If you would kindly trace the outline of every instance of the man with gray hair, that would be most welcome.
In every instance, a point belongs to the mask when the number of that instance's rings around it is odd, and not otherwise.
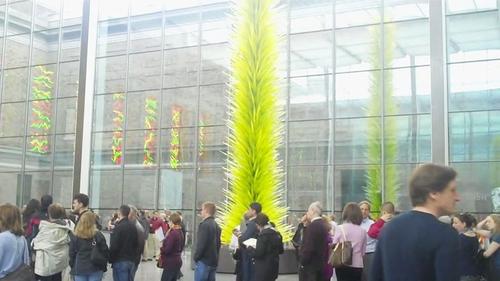
[[[328,231],[322,219],[322,207],[320,202],[316,201],[310,205],[306,214],[308,224],[304,231],[303,243],[299,251],[300,260],[299,279],[301,281],[320,281],[324,280],[323,273],[323,266],[325,258],[325,249],[328,247],[327,240]]]

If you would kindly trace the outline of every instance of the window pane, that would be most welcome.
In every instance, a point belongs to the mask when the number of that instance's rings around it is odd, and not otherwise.
[[[164,59],[164,75],[163,87],[168,88],[187,86],[192,86],[197,84],[198,78],[199,61],[198,54],[198,48],[184,48],[182,49],[165,50]]]
[[[381,41],[380,34],[380,25],[375,25],[371,26],[366,26],[342,29],[336,30],[335,38],[336,42],[336,72],[344,72],[364,70],[377,69],[381,68],[378,50],[380,50]]]
[[[6,10],[6,6],[4,5],[2,6],[0,6],[0,36],[3,37],[5,36],[5,22]],[[2,4],[4,4],[3,2]]]
[[[347,117],[370,116],[380,115],[380,101],[373,100],[372,95],[380,95],[381,89],[376,90],[381,84],[382,76],[380,71],[374,71],[370,72],[360,72],[341,74],[336,74],[336,92],[335,94],[336,104],[335,108],[336,112],[336,117]]]
[[[81,24],[82,20],[83,4],[84,0],[63,0],[63,26],[68,26],[72,25]]]
[[[342,119],[336,120],[335,135],[335,146],[334,150],[336,163],[358,163],[375,164],[380,163],[381,159],[380,151],[379,153],[379,157],[370,157],[368,154],[368,149],[375,149],[379,150],[380,139],[382,133],[380,129],[380,118],[361,118],[359,119]],[[376,152],[371,155],[377,155]]]
[[[27,138],[25,170],[50,170],[52,166],[52,157],[54,141],[54,135],[34,135]]]
[[[218,125],[225,124],[227,117],[227,93],[228,89],[226,84],[218,84],[220,85],[204,86],[200,87],[200,111],[199,115],[205,118],[204,125]]]
[[[126,199],[126,204],[130,204],[140,209],[146,207],[153,207],[155,203],[157,181],[156,170],[124,170],[124,179],[123,196],[125,201]]]
[[[446,0],[447,12],[448,14],[459,13],[473,12],[478,11],[491,9],[495,9],[497,6],[497,0],[473,0],[475,1],[467,0]]]
[[[33,54],[31,60],[32,65],[55,63],[57,62],[57,54],[59,50],[59,29],[50,29],[46,30],[37,32],[33,32]]]
[[[25,116],[25,103],[11,103],[9,104],[4,104],[0,105],[0,137],[15,136],[21,136],[25,135],[24,127],[26,119]]]
[[[194,167],[196,138],[196,128],[171,128],[162,130],[161,153],[162,160],[161,161],[162,165],[172,169],[191,167]]]
[[[32,0],[28,0],[30,1],[25,1],[13,3],[9,3],[8,8],[8,14],[9,14],[7,26],[7,35],[20,34],[24,33],[28,33],[31,31],[32,11],[33,5]]]
[[[35,19],[34,17],[35,25],[35,31],[41,30],[45,30],[59,27],[60,20],[60,16],[61,0],[36,0],[35,9]]]
[[[24,176],[23,202],[25,205],[29,200],[33,198],[40,198],[44,195],[51,194],[51,185],[52,187],[51,178],[51,172],[26,172]]]
[[[163,112],[163,119],[161,123],[162,127],[169,127],[173,126],[178,122],[173,119],[175,112],[180,111],[180,121],[179,123],[181,127],[196,125],[198,97],[198,87],[189,87],[187,88],[180,88],[163,90],[163,98],[162,102]],[[204,116],[200,118],[208,119],[208,116]],[[207,122],[209,120],[204,120],[203,122]]]
[[[26,95],[28,83],[28,68],[18,68],[14,69],[10,69],[4,70],[4,90],[2,94],[2,102],[8,102],[23,101],[26,99]]]
[[[99,20],[111,19],[116,18],[120,18],[127,17],[131,0],[108,0],[104,1],[99,1]]]
[[[325,76],[312,76],[292,78],[290,80],[290,93],[289,120],[312,119],[326,118],[330,117],[330,110],[332,99],[332,75],[327,75]]]
[[[496,61],[492,61],[455,64],[449,65],[449,72],[448,76],[449,82],[449,111],[478,110],[499,109],[500,99],[500,77],[497,70],[500,69],[500,60]]]
[[[159,91],[147,91],[145,92],[129,92],[127,95],[128,102],[127,103],[127,130],[159,128],[160,108],[160,102]],[[149,119],[146,125],[146,117]]]
[[[203,151],[203,153],[199,158],[199,164],[202,166],[217,166],[221,167],[226,165],[227,158],[225,154],[227,151],[227,147],[224,143],[226,142],[228,130],[226,126],[216,126],[214,127],[206,127],[202,128],[202,144],[200,151]]]
[[[491,11],[493,12],[447,16],[448,62],[454,62],[480,60],[492,59],[496,59],[500,58],[500,25],[498,21],[498,11]]]
[[[57,99],[57,116],[56,133],[58,134],[62,133],[66,134],[75,133],[76,127],[76,108],[77,110],[76,98],[67,98],[63,99]]]
[[[485,111],[483,112],[474,112],[454,113],[450,114],[449,124],[450,136],[450,157],[451,161],[492,160],[500,161],[500,111]]]
[[[9,171],[21,171],[22,162],[23,160],[22,155],[24,148],[24,138],[20,137],[15,138],[0,138],[0,148],[2,156],[0,159],[0,172]],[[3,181],[1,185],[5,184]],[[12,188],[15,186],[11,186]]]
[[[226,7],[221,8],[202,12],[202,44],[211,44],[225,42],[229,41],[229,37],[231,33],[230,21],[228,19],[228,15],[232,12]]]
[[[291,33],[311,31],[329,29],[331,29],[333,24],[333,5],[332,1],[316,1],[300,0],[298,1],[290,1],[290,29]]]
[[[335,9],[336,15],[335,14],[336,26],[338,28],[352,26],[371,24],[380,22],[380,7],[381,1],[377,0],[337,0]]]
[[[410,163],[431,162],[431,115],[411,115],[409,116],[404,116],[386,117],[384,134],[385,138],[385,163]]]
[[[16,173],[0,173],[0,182],[3,182],[0,186],[0,192],[2,195],[0,198],[0,204],[8,203],[15,204],[17,203],[17,199],[21,190],[20,187],[20,178],[21,180],[20,174]]]
[[[381,174],[381,167],[377,165],[356,165],[354,166],[348,165],[335,166],[335,210],[342,212],[343,207],[349,202],[359,202],[367,199],[364,189],[367,185],[367,179],[366,175],[368,171],[375,173]]]
[[[201,50],[202,54],[202,65],[201,84],[211,84],[228,82],[229,76],[226,74],[229,72],[230,56],[230,51],[229,44],[222,44],[216,45],[202,46]]]
[[[175,13],[170,14],[166,16],[165,21],[165,49],[174,48],[190,46],[194,46],[198,44],[199,37],[198,26],[199,19],[199,15],[198,11],[186,10],[185,12],[181,11],[175,11]]]
[[[408,210],[412,209],[411,200],[409,196],[408,179],[411,178],[412,171],[418,166],[415,164],[386,164],[384,168],[385,168],[385,176],[386,192],[390,189],[389,185],[399,188],[399,191],[397,192],[398,200],[398,204],[396,204],[396,210]],[[424,162],[428,162],[431,160],[424,160]]]
[[[73,164],[74,159],[75,145],[75,134],[67,134],[65,135],[56,135],[55,151],[54,158],[54,169],[73,169],[74,163]]]
[[[128,90],[133,91],[155,89],[161,89],[161,52],[153,52],[151,53],[147,53],[130,55],[129,60]]]
[[[141,16],[136,16],[131,18],[130,26],[131,30],[130,39],[130,45],[129,52],[142,51],[152,51],[161,49],[162,31],[162,13],[160,12],[159,13],[149,14]],[[153,12],[161,11],[161,6],[160,9]]]
[[[81,33],[81,24],[76,26],[64,27],[62,30],[63,37],[62,40],[60,60],[63,61],[78,60],[80,57]]]
[[[224,198],[223,191],[227,186],[225,172],[223,168],[218,167],[216,168],[200,168],[197,174],[198,178],[197,187],[197,198],[196,207],[201,206],[202,203],[207,201],[216,202],[223,202]]]
[[[28,134],[35,135],[45,135],[54,133],[54,128],[56,124],[54,106],[55,108],[55,100],[36,100],[38,101],[33,101],[28,104],[28,124],[29,128],[28,130]]]
[[[195,179],[194,170],[188,169],[172,170],[174,169],[162,169],[160,172],[160,186],[158,202],[158,209],[183,209],[192,208],[194,199],[193,194],[195,183]]]
[[[114,94],[112,95],[99,95],[95,97],[94,110],[94,123],[93,125],[94,131],[111,131],[119,129],[120,130],[124,129],[125,119],[127,117],[123,116],[122,122],[114,122],[113,119],[120,118],[121,114],[125,114],[125,110],[126,102],[124,94]]]
[[[125,92],[125,82],[127,67],[126,68],[127,61],[126,56],[120,56],[116,57],[102,58],[96,60],[96,83],[95,88],[97,94],[102,93],[121,92]]]
[[[123,199],[123,193],[122,170],[112,170],[108,171],[104,170],[100,171],[99,170],[91,171],[90,202],[91,208],[113,208],[118,209],[122,205]]]
[[[128,167],[141,167],[144,165],[155,165],[158,161],[157,151],[157,147],[159,140],[159,132],[155,130],[149,131],[144,131],[129,131],[125,133],[126,137],[125,152],[125,165]],[[148,155],[146,155],[146,140],[150,140],[147,147],[148,149]]]
[[[123,163],[123,159],[124,143],[122,134],[115,134],[115,146],[119,152],[113,153],[113,133],[96,133],[93,135],[92,154],[92,160],[91,164],[92,168],[119,168],[121,163]]]
[[[288,206],[294,210],[306,210],[311,203],[319,200],[325,209],[330,209],[332,194],[332,187],[331,166],[297,166],[297,167],[288,167]]]
[[[23,34],[25,35],[20,35],[7,37],[6,41],[5,54],[5,62],[4,67],[7,68],[23,67],[28,65],[29,56],[30,34]]]
[[[500,211],[500,188],[500,178],[497,170],[500,168],[499,162],[485,162],[483,163],[451,163],[451,166],[458,172],[458,192],[461,199],[457,207],[459,210],[489,214]]]
[[[385,24],[384,26],[385,38],[386,42],[384,46],[385,52],[385,60],[384,67],[397,67],[421,65],[426,65],[430,64],[430,29],[428,20],[418,20],[416,21],[408,21],[397,23]]]
[[[53,190],[52,194],[54,202],[60,203],[64,207],[68,209],[71,208],[73,195],[73,191],[71,187],[73,186],[73,171],[54,171]],[[101,222],[106,222],[104,221],[101,220]]]
[[[126,54],[127,42],[127,32],[128,28],[127,19],[121,19],[119,20],[114,20],[102,22],[98,23],[97,46],[97,56],[105,56],[122,54]]]
[[[329,149],[330,139],[330,121],[326,120],[322,121],[292,122],[289,123],[289,162],[291,165],[298,164],[329,164],[331,157],[331,153]]]
[[[424,18],[429,18],[429,0],[407,0],[403,1],[399,0],[384,0],[384,13],[385,21],[396,21],[413,19]]]
[[[53,64],[48,65],[43,65],[32,67],[31,72],[31,92],[29,95],[29,100],[47,101],[55,98],[56,88],[55,84],[57,80],[57,65]]]
[[[333,46],[332,31],[326,31],[324,32],[320,32],[290,35],[290,58],[291,76],[296,76],[332,73],[332,52]]]
[[[79,71],[80,61],[75,62],[61,63],[59,66],[59,88],[58,97],[70,97],[77,96],[78,92]]]
[[[131,1],[131,9],[130,7],[131,12],[131,16],[146,14],[161,11],[163,5],[163,1],[153,0],[142,0],[140,1]]]
[[[415,68],[405,68],[390,70],[385,70],[385,115],[404,114],[430,113],[430,67],[419,67]]]

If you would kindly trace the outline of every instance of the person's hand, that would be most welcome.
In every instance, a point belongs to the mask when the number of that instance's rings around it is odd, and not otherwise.
[[[383,220],[386,222],[390,221],[392,219],[393,215],[391,214],[385,213],[387,214],[382,215],[381,218]]]

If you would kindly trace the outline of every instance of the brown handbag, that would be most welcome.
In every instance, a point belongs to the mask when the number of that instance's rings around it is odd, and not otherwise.
[[[328,262],[328,264],[332,265],[333,267],[338,268],[346,266],[350,266],[352,263],[352,254],[353,250],[351,241],[347,241],[345,233],[343,227],[339,226],[342,232],[343,236],[343,241],[337,243],[333,245],[330,251]]]

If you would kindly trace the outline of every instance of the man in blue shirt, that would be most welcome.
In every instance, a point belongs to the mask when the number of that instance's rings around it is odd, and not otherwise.
[[[452,168],[433,164],[426,164],[417,168],[413,173],[409,182],[410,198],[414,209],[395,218],[383,228],[378,241],[372,266],[372,272],[369,281],[459,281],[458,268],[458,258],[459,241],[457,232],[449,225],[439,222],[438,217],[455,213],[455,204],[460,200],[457,192],[456,173]]]

